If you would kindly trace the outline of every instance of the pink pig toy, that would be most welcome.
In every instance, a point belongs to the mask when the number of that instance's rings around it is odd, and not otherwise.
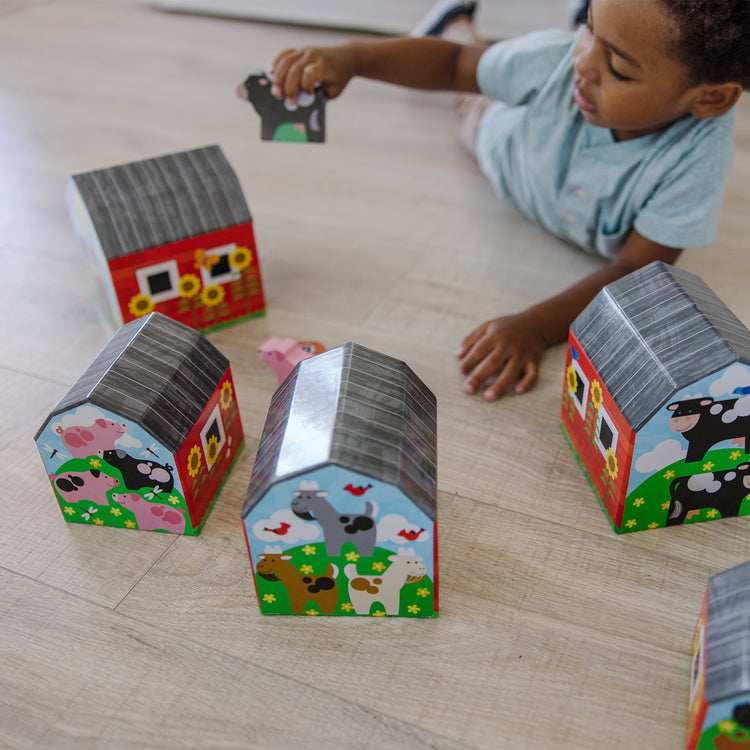
[[[298,342],[293,339],[272,337],[258,347],[258,355],[278,377],[278,385],[281,385],[286,378],[292,371],[298,362],[299,362],[326,350],[320,343],[307,341]]]
[[[185,527],[184,509],[158,503],[152,503],[135,493],[126,493],[122,494],[114,493],[112,499],[135,514],[139,530],[163,530],[173,533],[180,534],[184,533]]]

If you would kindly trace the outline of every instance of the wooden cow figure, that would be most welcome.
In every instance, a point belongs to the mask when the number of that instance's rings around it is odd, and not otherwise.
[[[436,509],[436,398],[404,362],[356,344],[351,343],[300,361],[273,395],[241,515],[261,611],[267,614],[316,614],[436,617],[438,612],[438,567]],[[329,610],[330,600],[309,595],[333,590],[325,579],[330,577],[336,584],[336,606]],[[284,587],[268,576],[270,567]]]
[[[747,750],[750,746],[750,595],[750,560],[738,566],[715,575],[710,578],[693,639],[691,654],[688,706],[686,750]]]
[[[325,142],[325,111],[326,97],[322,88],[316,89],[314,93],[299,92],[296,102],[292,103],[283,97],[275,97],[271,92],[272,81],[264,72],[257,72],[250,75],[237,89],[238,96],[252,104],[261,119],[261,136],[263,140],[309,142]]]
[[[114,327],[156,311],[203,332],[265,313],[265,303],[252,219],[238,179],[219,146],[210,146],[74,175],[67,181],[67,196],[71,220],[96,281],[102,309]]]
[[[562,426],[613,527],[618,533],[748,514],[750,486],[750,332],[697,276],[657,261],[605,287],[571,325],[562,403]]]
[[[229,361],[198,332],[157,312],[123,326],[48,416],[36,435],[37,445],[65,521],[197,535],[244,441]]]

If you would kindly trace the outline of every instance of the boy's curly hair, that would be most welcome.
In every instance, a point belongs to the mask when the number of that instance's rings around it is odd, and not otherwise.
[[[675,20],[679,29],[679,37],[673,42],[673,55],[686,66],[692,84],[735,82],[740,83],[744,89],[750,89],[750,0],[660,0],[661,4]]]

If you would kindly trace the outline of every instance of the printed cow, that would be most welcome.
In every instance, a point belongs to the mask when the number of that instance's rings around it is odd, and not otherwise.
[[[705,397],[683,400],[669,404],[666,408],[673,412],[670,422],[670,428],[684,437],[688,443],[686,462],[700,461],[712,446],[723,440],[744,438],[746,449],[750,442],[750,397],[744,396],[739,398],[716,401],[710,397]]]
[[[115,450],[104,451],[101,455],[106,462],[120,471],[122,475],[124,486],[128,489],[135,490],[147,487],[156,492],[172,492],[174,482],[172,472],[172,467],[168,464],[163,465],[149,460],[134,458],[124,451],[119,449]]]
[[[670,494],[671,498],[666,525],[678,525],[690,518],[702,509],[711,508],[718,510],[722,518],[737,516],[743,500],[750,491],[750,464],[744,463],[731,470],[706,473],[675,478],[670,485]]]
[[[296,103],[292,105],[283,97],[276,98],[271,92],[271,81],[265,73],[259,72],[250,75],[236,90],[239,97],[250,101],[261,118],[261,135],[263,140],[273,140],[279,127],[287,123],[295,123],[299,131],[311,142],[323,142],[325,138],[325,95],[322,89],[317,89],[315,94],[299,93]]]
[[[64,427],[60,423],[55,426],[56,433],[61,436],[62,442],[74,458],[84,458],[95,455],[101,451],[114,449],[116,440],[120,438],[127,430],[127,424],[99,418],[92,425]]]
[[[115,478],[107,475],[96,469],[81,472],[68,471],[58,476],[51,474],[50,479],[62,499],[67,502],[79,502],[84,501],[106,506],[110,503],[106,493],[121,483]]]
[[[113,493],[112,498],[113,500],[134,513],[138,527],[142,530],[162,530],[178,534],[184,533],[186,523],[183,509],[159,503],[152,503],[135,493]]]

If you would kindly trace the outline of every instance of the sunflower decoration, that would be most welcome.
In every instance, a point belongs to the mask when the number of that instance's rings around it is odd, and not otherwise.
[[[576,393],[578,389],[578,377],[576,371],[571,364],[566,371],[566,381],[569,389],[572,393]]]
[[[218,442],[218,438],[214,435],[209,438],[206,448],[206,457],[207,463],[209,467],[213,465],[218,457],[219,449]]]
[[[591,384],[590,392],[593,405],[596,410],[600,409],[603,403],[603,393],[601,384],[597,380],[593,380]]]
[[[152,312],[154,308],[154,304],[153,300],[150,296],[142,294],[135,294],[130,300],[128,306],[131,313],[135,318],[144,316]]]
[[[215,285],[211,285],[204,288],[201,293],[201,300],[206,307],[215,307],[223,302],[225,295],[223,287]]]
[[[222,386],[220,396],[220,405],[223,411],[225,411],[231,406],[233,398],[232,387],[231,381],[227,380]]]
[[[236,248],[229,257],[229,263],[232,268],[236,270],[243,270],[251,264],[253,258],[252,253],[247,247],[241,246],[237,246]]]
[[[180,277],[178,284],[178,290],[181,297],[185,299],[190,299],[198,295],[201,289],[201,280],[194,274],[189,273]]]
[[[617,459],[614,452],[611,448],[608,448],[605,455],[606,469],[608,474],[611,479],[616,479],[618,472],[618,464]]]
[[[189,455],[187,468],[190,476],[194,478],[200,469],[202,460],[199,446],[196,443],[191,450]]]

